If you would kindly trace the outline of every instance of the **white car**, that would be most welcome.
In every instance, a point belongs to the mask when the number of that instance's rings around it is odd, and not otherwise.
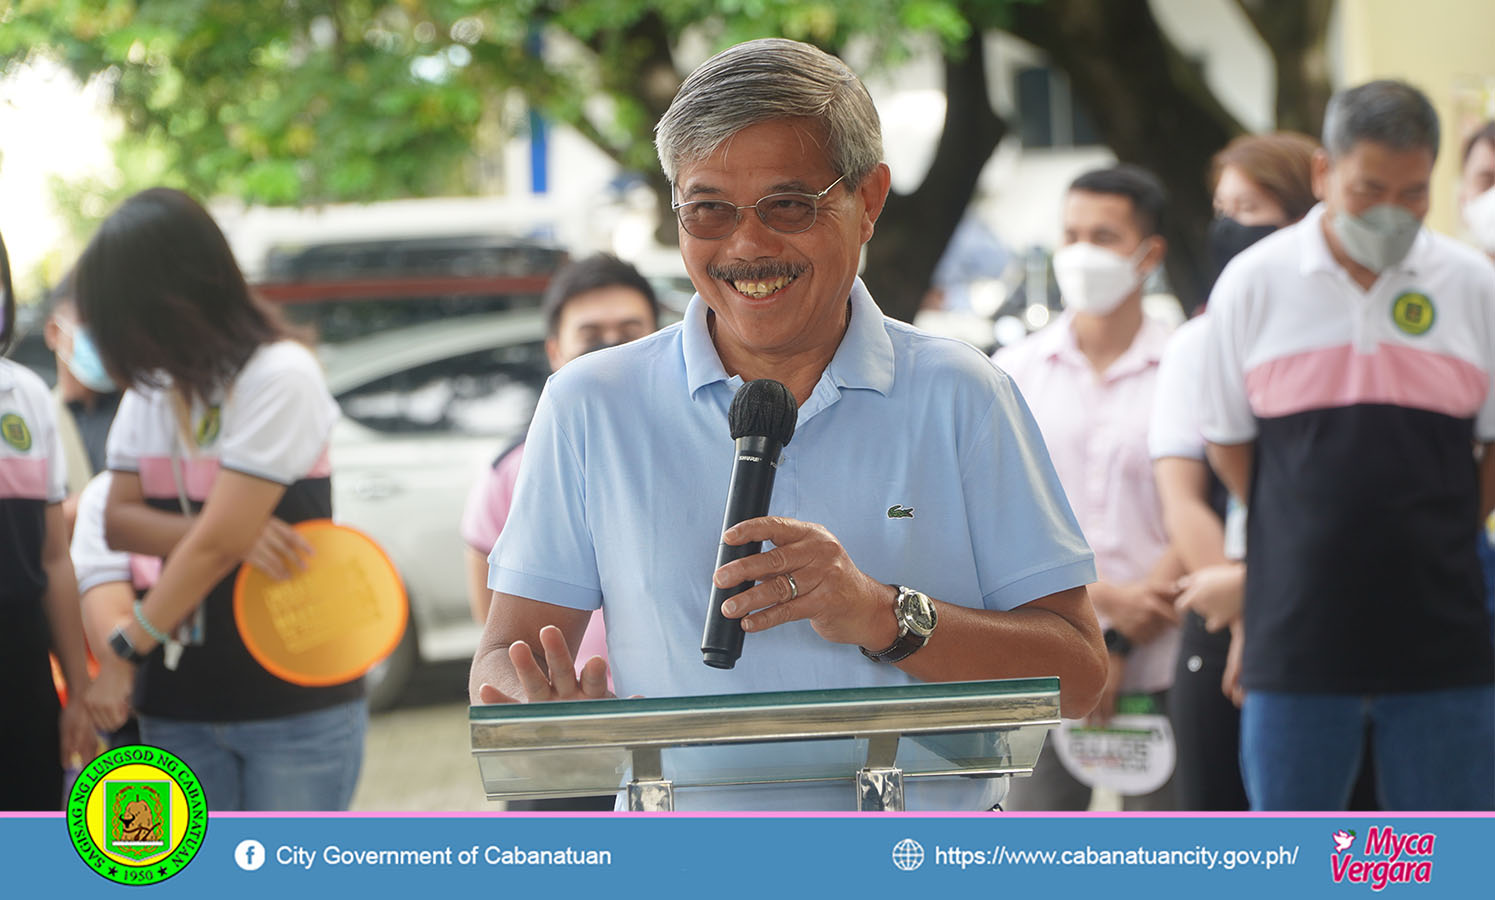
[[[368,675],[370,706],[377,709],[392,705],[417,663],[471,658],[481,628],[472,621],[466,594],[464,547],[458,528],[468,492],[502,451],[523,439],[549,369],[544,350],[545,323],[538,308],[439,319],[322,347],[328,386],[344,411],[332,437],[334,512],[338,520],[367,532],[385,548],[403,577],[410,602],[410,626],[395,653]]]

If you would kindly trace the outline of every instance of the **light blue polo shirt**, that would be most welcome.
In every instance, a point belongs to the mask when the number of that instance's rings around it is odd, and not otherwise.
[[[742,658],[731,671],[704,666],[699,649],[734,453],[726,415],[742,378],[726,374],[707,330],[707,306],[697,295],[680,323],[631,343],[582,357],[551,376],[531,426],[507,526],[491,553],[489,586],[498,591],[577,609],[605,608],[608,650],[618,695],[670,696],[902,684],[914,681],[897,667],[868,661],[855,646],[828,643],[803,620],[746,636]],[[1093,558],[1060,486],[1036,424],[1012,381],[969,344],[929,335],[884,316],[859,279],[851,292],[851,321],[835,356],[799,412],[798,426],[778,469],[769,513],[821,524],[837,537],[859,569],[881,582],[908,585],[946,602],[1001,611],[1096,580]],[[855,801],[850,787],[833,786],[842,803],[798,785],[792,798],[763,799],[765,808],[844,808]],[[987,804],[967,780],[960,793],[930,808],[973,808]],[[677,791],[677,808],[760,806],[745,796],[690,802]],[[913,510],[913,516],[888,516],[893,506]]]

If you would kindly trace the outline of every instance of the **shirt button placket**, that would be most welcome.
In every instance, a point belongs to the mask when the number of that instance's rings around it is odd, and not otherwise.
[[[1106,490],[1105,451],[1110,425],[1105,414],[1105,384],[1100,376],[1093,376],[1085,382],[1085,396],[1083,400],[1087,433],[1085,460],[1085,492],[1086,518],[1093,528],[1099,528],[1106,501]]]

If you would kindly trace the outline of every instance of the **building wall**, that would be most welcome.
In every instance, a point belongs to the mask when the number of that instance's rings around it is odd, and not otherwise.
[[[1340,0],[1344,64],[1342,84],[1353,84],[1377,78],[1403,78],[1425,90],[1437,109],[1442,125],[1442,142],[1433,180],[1433,204],[1428,221],[1431,226],[1450,235],[1463,233],[1456,198],[1460,153],[1465,136],[1481,121],[1495,116],[1495,3],[1487,0]]]

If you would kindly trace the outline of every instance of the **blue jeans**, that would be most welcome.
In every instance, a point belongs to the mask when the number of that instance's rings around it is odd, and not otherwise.
[[[1252,810],[1345,810],[1362,758],[1365,728],[1371,728],[1379,803],[1387,810],[1410,811],[1495,810],[1495,685],[1432,691],[1368,695],[1250,691],[1247,695],[1241,721],[1241,768]]]
[[[346,810],[351,801],[361,766],[368,717],[366,700],[360,699],[307,713],[245,722],[199,722],[140,715],[141,741],[174,753],[192,769],[202,784],[210,810],[311,811]]]

